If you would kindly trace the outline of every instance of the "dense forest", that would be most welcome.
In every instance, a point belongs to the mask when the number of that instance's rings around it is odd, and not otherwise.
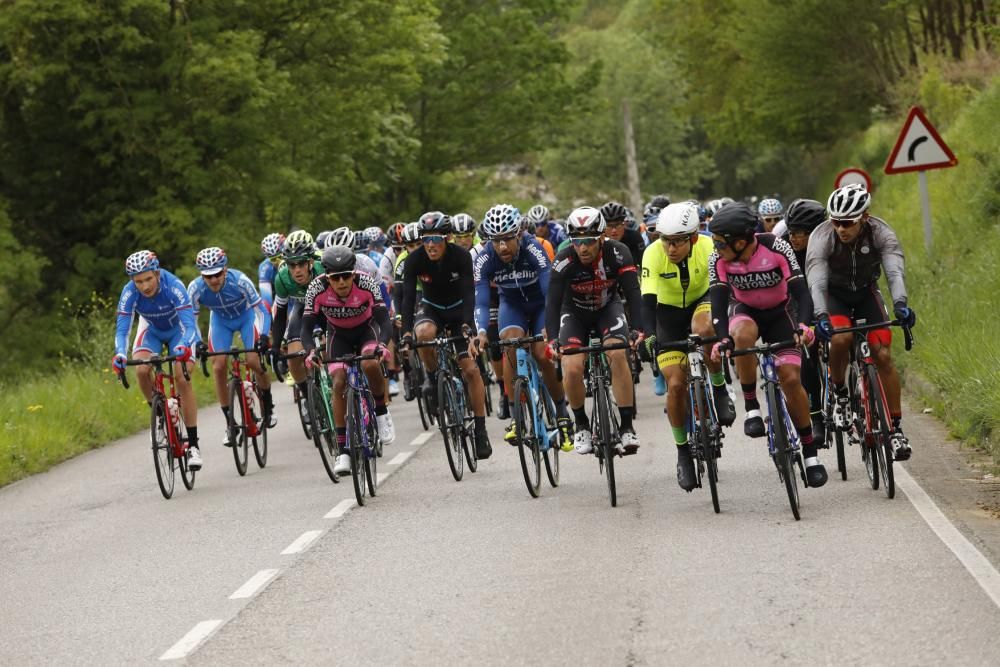
[[[0,267],[0,341],[17,355],[4,355],[3,370],[34,369],[67,347],[73,320],[95,305],[94,294],[115,298],[123,281],[122,258],[139,247],[154,248],[166,266],[189,278],[196,249],[215,243],[227,247],[241,267],[256,264],[259,239],[268,231],[391,224],[432,208],[454,211],[491,195],[473,175],[516,163],[540,177],[556,210],[578,199],[625,198],[624,104],[631,110],[642,191],[701,197],[772,192],[812,194],[833,156],[875,120],[906,108],[920,96],[938,95],[941,117],[996,75],[997,0],[634,0],[614,2],[555,0],[0,0],[0,248],[7,259]],[[105,330],[83,332],[110,340],[111,317]]]

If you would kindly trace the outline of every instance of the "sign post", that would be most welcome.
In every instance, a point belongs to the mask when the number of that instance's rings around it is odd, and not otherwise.
[[[929,255],[932,247],[932,227],[927,176],[926,170],[953,167],[958,164],[958,160],[919,107],[914,106],[910,110],[896,143],[884,167],[885,173],[889,175],[917,171],[923,218],[925,248]]]

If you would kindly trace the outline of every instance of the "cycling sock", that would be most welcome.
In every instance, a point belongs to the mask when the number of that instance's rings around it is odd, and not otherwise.
[[[846,386],[834,383],[833,388],[835,395],[842,398],[847,396],[847,390]]]
[[[620,419],[620,432],[631,431],[633,430],[632,422],[633,416],[633,408],[630,406],[626,406],[622,407],[619,407]]]
[[[388,414],[388,409],[383,398],[381,406],[376,398],[375,415],[378,416],[382,416]]]
[[[221,410],[225,417],[228,424],[230,413],[230,406],[221,406]]]
[[[431,383],[432,384],[436,384],[437,382],[437,370],[433,370],[435,371],[428,371],[427,376]]]
[[[197,448],[199,447],[198,438],[198,433],[197,426],[188,426],[187,429],[189,446]]]
[[[565,398],[555,402],[556,412],[556,417],[568,417],[567,402]]]
[[[386,397],[384,392],[380,395],[374,395],[373,393],[376,408],[384,408],[386,405]],[[376,409],[376,414],[381,414],[377,411]]]
[[[295,383],[299,391],[301,397],[305,398],[308,394],[308,382],[306,381]]]
[[[688,435],[687,431],[685,427],[681,427],[671,426],[671,431],[672,431],[675,443],[678,446],[685,446],[688,442]]]
[[[585,407],[581,407],[579,408],[572,408],[572,410],[577,429],[589,430],[590,426]]]
[[[754,383],[745,384],[741,383],[741,388],[743,393],[745,408],[747,412],[760,409],[760,405],[756,395],[756,384]]]
[[[797,427],[797,431],[799,436],[802,447],[803,455],[806,459],[817,457],[817,448],[813,438],[812,428],[811,424],[803,427]]]
[[[901,422],[901,414],[892,414],[891,417],[893,429],[899,429]]]
[[[262,389],[261,392],[264,402],[264,404],[270,407],[274,407],[272,393],[270,388],[266,389]]]
[[[725,386],[725,375],[723,371],[719,371],[717,372],[711,372],[710,375],[711,384],[715,387]]]
[[[474,416],[475,432],[478,433],[486,433],[486,420],[485,416]]]
[[[347,440],[347,431],[346,427],[335,427],[335,435],[338,448],[342,453],[346,446]]]
[[[497,378],[497,382],[499,386],[501,396],[507,397],[507,392],[505,384],[503,378]]]

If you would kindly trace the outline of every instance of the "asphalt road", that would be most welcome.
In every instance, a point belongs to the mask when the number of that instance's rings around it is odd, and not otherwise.
[[[202,412],[205,466],[192,493],[179,486],[170,502],[160,498],[145,434],[136,435],[0,491],[0,567],[0,664],[144,664],[176,659],[198,664],[581,664],[606,665],[715,664],[997,664],[1000,654],[1000,607],[986,592],[997,571],[988,563],[979,573],[982,587],[902,492],[892,501],[869,489],[855,451],[849,453],[851,480],[802,491],[802,521],[794,522],[762,440],[751,441],[731,430],[721,463],[722,514],[713,514],[707,488],[687,495],[676,486],[673,449],[659,399],[640,386],[640,453],[619,463],[619,507],[611,509],[594,458],[563,454],[562,484],[531,500],[521,479],[516,451],[502,443],[500,421],[489,420],[495,455],[458,484],[452,480],[438,434],[423,437],[414,404],[394,403],[397,442],[385,449],[381,494],[365,508],[353,507],[351,484],[332,485],[283,394],[268,467],[239,478],[221,439],[222,417],[216,408]],[[920,433],[913,433],[915,457],[920,455]]]

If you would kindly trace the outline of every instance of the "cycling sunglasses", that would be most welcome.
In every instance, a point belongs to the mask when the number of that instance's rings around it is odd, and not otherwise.
[[[600,239],[597,237],[572,237],[571,240],[572,244],[577,247],[586,246],[592,245]]]
[[[764,217],[763,219],[764,223],[769,224],[777,224],[781,219],[780,215],[775,217]]]
[[[691,241],[691,237],[686,235],[679,237],[674,237],[660,236],[660,240],[666,245],[671,246],[682,246]]]
[[[476,233],[468,233],[456,234],[453,236],[457,239],[470,239],[474,237]]]
[[[442,243],[446,241],[446,236],[442,235],[425,235],[421,237],[421,243]]]
[[[352,280],[354,276],[354,272],[340,272],[336,273],[327,274],[329,279],[334,282],[338,282],[346,280]]]
[[[857,217],[852,219],[843,219],[831,218],[830,221],[832,225],[836,228],[849,228],[854,226],[860,221],[862,216]]]
[[[521,236],[517,235],[512,235],[514,236],[495,237],[491,239],[494,244],[498,244],[505,245],[518,242]]]

